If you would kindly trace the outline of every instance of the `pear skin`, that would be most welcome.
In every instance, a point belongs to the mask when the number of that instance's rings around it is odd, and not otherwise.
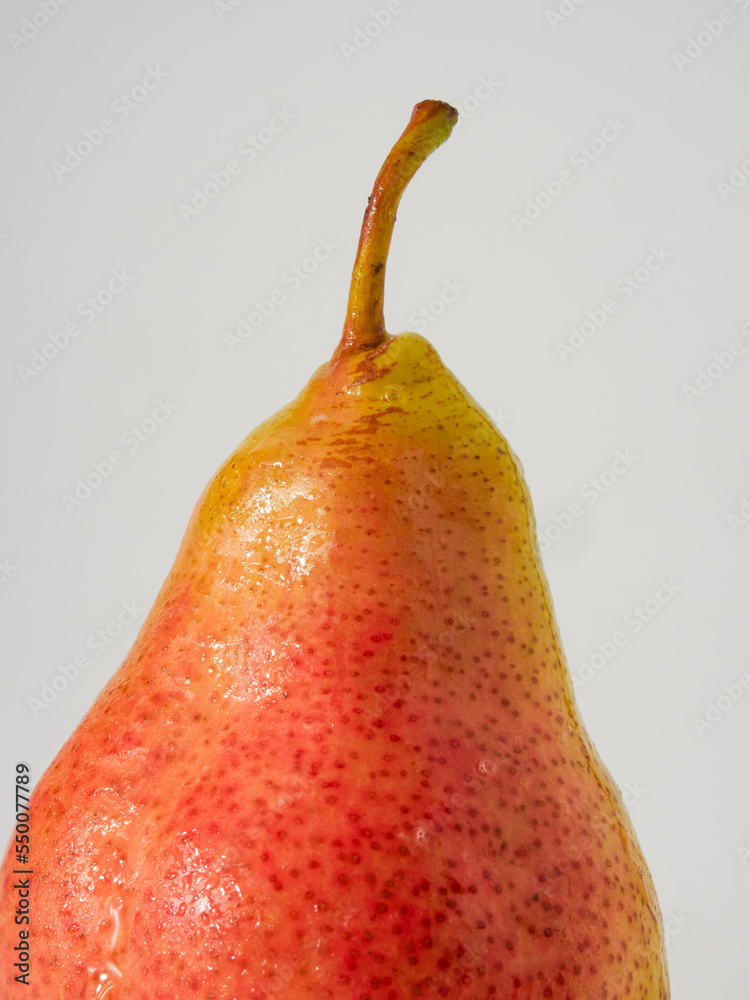
[[[444,997],[465,1000],[668,1000],[669,990],[658,899],[619,791],[600,760],[577,710],[538,547],[531,503],[518,461],[500,432],[422,337],[411,333],[390,337],[382,324],[382,285],[396,204],[410,176],[453,127],[453,108],[423,101],[382,170],[366,216],[342,343],[293,402],[250,434],[214,477],[195,509],[173,567],[126,660],[38,783],[31,801],[32,904],[29,987],[14,983],[18,929],[9,905],[0,914],[0,996],[48,1000],[400,1000]],[[15,854],[7,854],[2,873],[4,899],[14,898]]]

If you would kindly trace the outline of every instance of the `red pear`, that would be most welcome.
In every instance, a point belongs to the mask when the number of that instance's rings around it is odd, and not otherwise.
[[[399,198],[420,163],[449,135],[457,113],[443,102],[421,102],[380,172],[364,218],[342,343],[294,402],[250,434],[216,474],[195,509],[175,563],[128,657],[36,786],[30,805],[30,915],[26,925],[6,902],[0,920],[0,979],[2,1000],[400,1000],[447,997],[452,1000],[665,1000],[669,994],[658,900],[618,789],[597,755],[577,710],[537,543],[531,501],[518,464],[503,436],[420,335],[385,333],[382,306],[386,259]],[[14,841],[2,872],[4,900],[18,899],[19,862]]]

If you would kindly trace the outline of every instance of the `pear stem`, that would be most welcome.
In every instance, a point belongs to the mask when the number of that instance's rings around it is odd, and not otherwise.
[[[458,117],[457,110],[445,103],[428,99],[416,105],[406,128],[387,157],[377,177],[364,217],[352,275],[347,311],[341,340],[333,359],[356,352],[371,350],[384,342],[388,336],[385,329],[383,307],[386,264],[399,202],[408,183],[426,158],[448,138]]]

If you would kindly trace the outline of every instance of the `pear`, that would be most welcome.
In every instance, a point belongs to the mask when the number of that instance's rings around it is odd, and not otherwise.
[[[173,567],[126,660],[38,783],[30,804],[30,924],[19,926],[6,902],[0,923],[1,996],[75,1000],[399,1000],[446,997],[467,1000],[665,1000],[669,995],[659,904],[619,791],[596,753],[576,707],[539,551],[528,490],[507,441],[420,335],[388,336],[382,319],[385,265],[399,198],[420,164],[449,134],[458,115],[444,102],[421,102],[380,172],[364,218],[341,345],[293,402],[248,436],[210,482],[195,510]],[[18,899],[19,862],[14,848],[3,868],[4,899]]]

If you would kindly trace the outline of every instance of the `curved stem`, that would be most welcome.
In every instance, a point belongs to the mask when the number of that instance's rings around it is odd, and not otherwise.
[[[386,340],[383,309],[386,264],[398,205],[408,183],[426,158],[448,138],[458,117],[457,111],[446,103],[429,100],[416,104],[407,127],[387,157],[377,177],[364,217],[352,277],[346,317],[342,337],[333,358],[356,352],[374,349]]]

